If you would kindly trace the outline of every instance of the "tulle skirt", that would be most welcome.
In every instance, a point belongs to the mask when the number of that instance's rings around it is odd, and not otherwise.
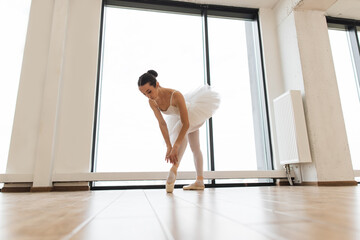
[[[188,116],[190,125],[188,133],[194,132],[202,126],[206,120],[213,116],[213,115],[218,108],[220,103],[220,97],[218,93],[212,90],[211,86],[204,85],[188,93],[184,94],[188,112]],[[180,116],[176,114],[167,116],[166,120],[168,128],[170,138],[172,145],[175,142],[181,129],[182,125],[181,121]]]

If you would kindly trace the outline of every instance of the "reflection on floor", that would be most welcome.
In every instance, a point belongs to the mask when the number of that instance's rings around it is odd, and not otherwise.
[[[67,192],[35,193],[0,193],[0,239],[84,239],[88,240],[97,239],[186,239],[293,239],[360,239],[360,187],[305,187],[274,186],[270,187],[256,187],[205,189],[205,191],[184,191],[176,188],[173,194],[166,194],[164,190],[134,190],[112,191]]]

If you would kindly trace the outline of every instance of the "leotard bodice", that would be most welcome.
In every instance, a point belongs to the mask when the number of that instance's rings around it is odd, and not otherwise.
[[[218,93],[211,90],[210,86],[205,85],[183,95],[185,100],[186,106],[188,113],[189,126],[188,133],[198,130],[206,120],[211,117],[218,107],[220,103],[220,98]],[[162,113],[167,115],[165,119],[168,129],[171,142],[174,143],[182,127],[182,123],[180,115],[180,111],[178,107],[172,105],[173,94],[177,91],[173,91],[170,100],[169,108],[164,111],[159,108]]]
[[[176,91],[177,90],[173,91],[171,96],[170,99],[170,104],[168,108],[166,108],[168,109],[164,111],[159,108],[162,113],[168,115],[179,115],[179,111],[178,107],[172,105],[172,101],[173,95]]]

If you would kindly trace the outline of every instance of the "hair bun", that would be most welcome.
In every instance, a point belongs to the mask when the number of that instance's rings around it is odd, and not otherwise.
[[[158,75],[156,71],[154,70],[149,70],[146,72],[154,76],[155,77],[159,76]]]

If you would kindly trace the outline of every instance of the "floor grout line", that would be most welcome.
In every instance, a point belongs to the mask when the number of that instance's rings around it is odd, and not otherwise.
[[[109,207],[121,197],[126,192],[120,192],[122,193],[118,196],[112,201],[107,205],[99,210],[98,212],[94,214],[90,217],[77,226],[75,229],[68,234],[62,238],[60,239],[64,240],[68,240],[72,238],[74,236],[82,229],[87,225],[94,219],[102,212]]]
[[[166,239],[171,240],[175,240],[175,239],[162,221],[161,220],[161,219],[157,213],[154,207],[151,203],[151,202],[148,197],[145,191],[143,191],[147,200],[155,215],[161,227],[166,238]]]

